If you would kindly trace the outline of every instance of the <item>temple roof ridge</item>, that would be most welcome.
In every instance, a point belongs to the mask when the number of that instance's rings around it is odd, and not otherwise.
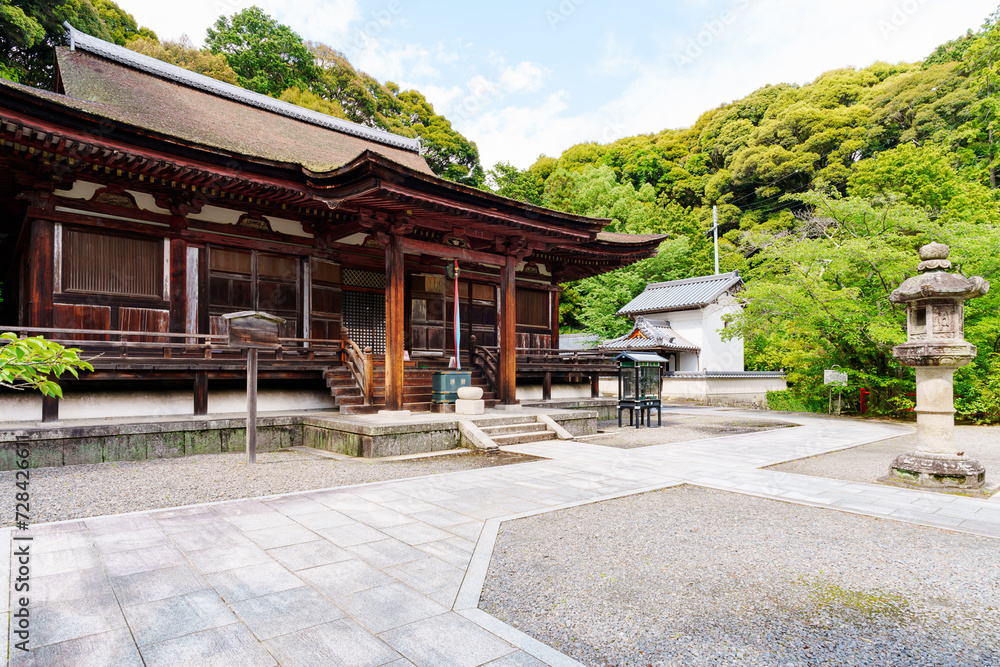
[[[287,117],[419,154],[421,143],[419,138],[409,138],[379,129],[369,127],[302,107],[194,72],[86,34],[65,23],[70,50],[80,50],[176,83]]]

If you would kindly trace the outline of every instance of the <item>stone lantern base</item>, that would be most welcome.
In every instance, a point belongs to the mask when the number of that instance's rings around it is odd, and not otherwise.
[[[905,486],[937,490],[952,490],[960,492],[992,493],[996,488],[986,486],[986,472],[984,467],[976,460],[955,454],[920,452],[911,451],[898,455],[891,465],[889,475],[879,481]]]

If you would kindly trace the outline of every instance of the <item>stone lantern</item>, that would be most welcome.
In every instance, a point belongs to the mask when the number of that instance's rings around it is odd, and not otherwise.
[[[921,273],[904,281],[889,297],[891,302],[905,304],[907,311],[907,342],[894,348],[893,354],[903,365],[915,367],[916,381],[917,446],[915,450],[899,455],[892,463],[887,481],[928,488],[970,490],[983,488],[985,481],[985,469],[978,461],[968,458],[956,450],[954,436],[953,378],[955,369],[967,365],[976,357],[978,348],[964,340],[964,300],[987,294],[989,283],[981,277],[967,278],[960,274],[950,272],[949,249],[947,245],[932,242],[919,250],[921,261],[917,268]]]

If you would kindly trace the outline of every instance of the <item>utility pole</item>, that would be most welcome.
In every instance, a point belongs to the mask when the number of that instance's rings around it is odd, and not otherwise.
[[[713,204],[713,229],[714,251],[714,269],[715,275],[719,275],[719,256],[718,233],[717,206]]]

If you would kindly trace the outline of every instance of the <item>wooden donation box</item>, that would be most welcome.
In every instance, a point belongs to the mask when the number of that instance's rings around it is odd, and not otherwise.
[[[251,464],[256,463],[257,420],[257,370],[259,349],[279,349],[278,330],[284,319],[266,313],[254,311],[241,311],[222,315],[228,323],[228,346],[247,349],[247,415],[246,438],[247,462]]]

